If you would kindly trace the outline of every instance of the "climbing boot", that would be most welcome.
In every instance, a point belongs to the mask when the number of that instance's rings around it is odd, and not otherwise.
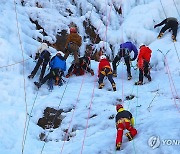
[[[150,75],[144,75],[148,80],[150,82],[152,80]]]
[[[38,89],[41,87],[41,83],[37,82],[34,82],[34,83]]]
[[[151,76],[149,74],[147,77],[149,82],[152,81]]]
[[[139,81],[135,82],[135,85],[143,85],[143,82],[142,81]]]
[[[116,84],[114,83],[112,83],[112,87],[115,92],[116,90]]]
[[[130,80],[132,79],[132,76],[129,74],[127,79]]]
[[[131,132],[129,132],[125,134],[127,137],[130,142],[133,138],[133,136],[129,133]]]
[[[116,77],[117,77],[117,72],[115,71],[113,71],[113,76]]]
[[[163,35],[165,33],[160,33],[157,38],[160,39]]]
[[[120,141],[117,145],[116,143],[116,150],[120,150],[121,146],[121,145]]]
[[[102,89],[104,87],[104,83],[100,83],[102,84],[99,84],[99,89]]]
[[[28,77],[29,79],[33,79],[34,78],[34,74],[30,74]]]
[[[174,35],[172,35],[172,39],[174,43],[175,42],[177,41]]]

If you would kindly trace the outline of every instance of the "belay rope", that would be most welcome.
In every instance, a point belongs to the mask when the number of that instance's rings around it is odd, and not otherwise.
[[[51,124],[50,129],[48,132],[48,133],[45,137],[45,139],[47,139],[53,127],[55,120],[57,117],[58,109],[59,111],[60,107],[61,104],[65,93],[70,79],[69,78],[64,89],[62,96],[61,95],[60,101],[58,105],[58,108],[53,119]],[[43,151],[46,143],[45,141],[41,150],[41,154],[42,154]]]
[[[180,114],[180,109],[176,102],[176,98],[178,98],[179,102],[180,102],[180,101],[176,88],[172,77],[171,74],[168,63],[166,56],[169,51],[171,50],[168,50],[168,52],[167,51],[165,55],[161,50],[157,49],[159,50],[156,50],[163,54],[164,58],[164,61],[168,76],[170,87],[170,88],[174,102],[175,106]],[[173,88],[175,93],[174,95],[173,90]]]
[[[27,104],[26,90],[26,86],[25,83],[26,85],[25,78],[25,66],[24,62],[25,60],[24,56],[24,52],[22,43],[19,29],[18,16],[17,14],[16,1],[14,0],[15,15],[16,17],[16,25],[18,33],[18,37],[20,45],[20,48],[22,52],[20,53],[22,53],[23,61],[22,63],[23,67],[23,77],[24,93],[25,109],[25,120],[24,129],[22,143],[22,152],[21,150],[22,154],[24,153],[24,152],[25,136],[27,124],[27,120],[28,116],[27,113],[28,115]]]
[[[176,46],[174,41],[173,44],[174,42],[174,47],[176,52],[179,63],[180,63],[180,59]],[[160,1],[160,3],[161,5],[166,18],[167,18],[167,13],[166,15],[165,9],[163,5],[161,0]],[[177,9],[177,11],[178,11],[178,10]]]

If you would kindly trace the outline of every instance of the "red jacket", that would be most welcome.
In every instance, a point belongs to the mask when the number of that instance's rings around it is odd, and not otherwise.
[[[111,68],[109,61],[106,59],[102,59],[101,61],[100,59],[98,70],[98,75],[99,75],[103,68],[108,67],[106,68]]]
[[[152,52],[150,48],[145,46],[141,46],[143,47],[140,47],[140,49],[138,57],[138,66],[139,68],[143,68],[143,65],[144,61],[150,62],[151,54]]]

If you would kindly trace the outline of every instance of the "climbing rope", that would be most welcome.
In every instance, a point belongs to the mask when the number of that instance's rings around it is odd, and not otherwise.
[[[67,141],[67,136],[71,125],[73,120],[74,114],[76,110],[78,102],[79,102],[79,99],[83,84],[84,84],[85,76],[87,75],[84,75],[82,80],[80,88],[78,94],[77,98],[75,102],[75,106],[73,111],[69,125],[65,135],[65,137],[61,150],[61,154],[62,154],[65,143],[66,139]]]
[[[113,2],[112,2],[110,6],[110,9],[108,17],[107,15],[106,18],[107,16],[106,21],[106,28],[105,33],[103,39],[103,40],[106,40],[106,51],[107,49],[107,32],[110,21],[110,15],[112,10],[112,6]],[[106,8],[106,14],[107,12],[107,6]],[[103,48],[104,46],[104,41],[103,42]],[[108,6],[108,4],[105,5]],[[113,0],[112,0],[112,1],[113,1]]]
[[[167,60],[167,59],[165,56],[166,69],[168,73],[168,77],[170,85],[171,91],[175,105],[179,113],[180,111],[180,110],[176,102],[176,97],[174,95],[173,90],[173,86],[176,93],[177,98],[178,97],[176,89],[174,85],[174,84],[170,71]],[[172,82],[172,83],[171,84],[171,82]],[[179,99],[178,98],[178,100],[179,100]]]
[[[179,12],[176,4],[174,0],[173,1],[175,6],[179,16],[180,18],[180,13]]]
[[[35,103],[37,99],[38,94],[38,90],[37,92],[33,103],[30,113],[28,114],[29,118],[27,124],[27,125],[24,137],[24,147],[22,148],[25,148],[26,138],[27,140],[27,134],[29,126],[30,120],[32,116],[32,112],[34,108]]]
[[[180,112],[180,110],[176,102],[176,97],[178,98],[178,94],[173,80],[169,67],[168,62],[166,56],[169,51],[165,54],[160,50],[158,48],[157,52],[158,51],[163,54],[165,62],[165,66],[167,71],[168,77],[169,82],[171,91],[175,105],[178,111]],[[175,95],[174,97],[173,88],[176,94],[176,96]],[[179,98],[178,100],[180,101]]]
[[[18,18],[16,4],[16,0],[14,0],[15,13],[16,17],[16,24],[18,33],[18,37],[20,45],[21,51],[22,51],[23,63],[22,61],[23,69],[23,76],[24,90],[24,94],[25,108],[25,113],[26,111],[25,115],[25,119],[24,130],[23,134],[22,147],[22,154],[24,153],[25,136],[26,129],[27,123],[27,117],[28,119],[27,115],[28,117],[27,112],[28,114],[27,105],[26,90],[25,83],[26,85],[25,80],[25,67],[24,60],[25,62],[24,55],[24,50],[23,50],[21,38],[19,28]]]
[[[20,61],[12,64],[1,66],[0,67],[0,68],[4,68],[8,67],[19,64],[20,63],[24,63],[22,62],[27,61],[32,58],[27,58],[26,60]]]
[[[96,79],[94,81],[94,85],[91,99],[89,106],[88,119],[87,117],[85,132],[84,131],[84,136],[82,145],[81,150],[81,154],[82,154],[84,146],[86,136],[88,127],[88,123],[90,118],[90,116],[92,105],[93,100],[94,96],[94,94],[96,83]],[[107,21],[105,36],[106,36],[108,23]],[[111,9],[110,10],[108,19],[109,21],[110,17]],[[112,2],[111,4],[111,8],[112,8]],[[104,45],[104,40],[103,42],[103,47]],[[96,76],[97,79],[99,77]]]
[[[46,139],[47,139],[50,133],[51,132],[54,125],[55,120],[57,116],[58,111],[60,108],[60,106],[61,104],[65,93],[70,79],[68,79],[68,80],[65,87],[62,95],[60,99],[60,101],[57,108],[58,108],[56,112],[55,111],[55,115],[52,121],[50,128],[50,131],[49,129],[47,136],[46,134]],[[41,150],[41,154],[42,154],[43,151],[45,147],[46,143],[45,141]]]
[[[80,94],[82,88],[86,75],[84,75],[82,81],[80,89],[78,95],[75,106],[75,110],[74,108],[71,119],[69,124],[68,129],[66,132],[65,136],[65,140],[64,140],[61,150],[61,154],[63,151],[63,150],[67,136],[72,122],[73,121],[73,117],[76,109]],[[94,40],[94,44],[95,43],[97,38],[98,32],[101,26],[101,23],[100,23],[98,28],[96,36]],[[90,19],[92,12],[93,8],[93,4],[92,6],[89,18]],[[94,49],[91,49],[90,53],[91,51],[91,56],[92,54],[92,50]]]
[[[94,85],[92,93],[91,100],[89,106],[88,117],[86,122],[86,126],[84,134],[83,141],[81,149],[81,154],[82,154],[84,146],[84,144],[85,140],[88,127],[88,123],[90,118],[90,116],[92,105],[93,100],[94,96],[95,89],[96,85],[96,79],[98,78],[97,75],[94,81]]]
[[[135,84],[133,84],[130,94],[131,95],[132,95],[134,90]],[[128,106],[127,110],[129,110],[130,104],[130,100],[128,100]],[[136,68],[135,75],[136,77],[137,70]],[[135,79],[134,80],[135,82]]]
[[[138,89],[138,85],[137,87],[137,99],[136,103],[137,101],[136,106],[136,110],[135,121],[135,125],[137,125],[137,118],[138,114],[137,113],[137,109],[139,105],[137,104],[139,104],[138,100],[139,102],[138,97],[139,92]],[[135,141],[133,139],[133,149],[135,154],[136,154],[136,150]]]
[[[180,64],[180,59],[176,46],[174,41],[173,44],[174,42],[175,52],[176,50],[177,57],[179,61]],[[166,18],[167,18],[167,13],[166,15],[165,9],[163,5],[161,0],[160,1],[160,3],[161,5]]]

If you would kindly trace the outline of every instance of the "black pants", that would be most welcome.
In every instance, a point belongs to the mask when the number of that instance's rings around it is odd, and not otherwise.
[[[124,57],[124,60],[127,67],[127,72],[129,76],[131,76],[131,72],[130,63],[130,56],[126,56],[120,55],[118,54],[115,58],[112,63],[113,69],[113,71],[117,72],[117,63],[122,59],[120,58]]]
[[[172,31],[172,36],[173,34],[176,39],[177,34],[178,24],[174,24],[173,26],[168,24],[167,23],[164,27],[163,26],[160,32],[160,33],[164,33],[167,29],[171,29]]]
[[[49,73],[42,79],[41,84],[41,85],[45,83],[46,81],[50,79],[54,79],[55,80],[57,76],[61,79],[62,75],[63,75],[63,71],[62,71],[59,69],[51,69]]]
[[[50,60],[50,53],[47,51],[43,51],[40,55],[40,57],[39,57],[35,67],[31,73],[33,75],[35,75],[37,72],[41,64],[42,64],[42,67],[40,77],[39,79],[42,79],[45,73],[46,67],[48,63]]]
[[[111,84],[115,83],[113,79],[113,76],[110,68],[105,68],[100,72],[99,77],[99,81],[98,82],[99,84],[103,83],[104,77],[107,76],[109,81],[110,81]]]
[[[139,81],[143,82],[143,78],[144,76],[148,78],[152,78],[150,76],[149,63],[150,62],[144,61],[143,65],[143,69],[139,69]]]

